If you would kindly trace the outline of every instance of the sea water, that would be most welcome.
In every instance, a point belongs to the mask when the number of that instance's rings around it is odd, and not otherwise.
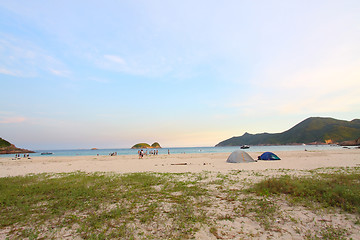
[[[139,149],[119,148],[112,149],[98,149],[94,150],[86,149],[55,150],[34,150],[37,152],[28,154],[33,157],[38,156],[88,156],[105,155],[109,155],[113,153],[117,153],[117,155],[137,155]],[[247,149],[240,149],[249,152],[264,152],[269,151],[274,152],[285,151],[324,150],[328,150],[339,149],[342,147],[335,145],[283,145],[279,146],[251,146]],[[159,155],[166,154],[178,154],[201,153],[230,153],[241,148],[238,146],[232,146],[230,147],[189,147],[165,148],[157,149]],[[4,154],[0,156],[0,157],[4,157],[15,156],[15,154]],[[142,149],[145,151],[150,152],[156,149]],[[41,155],[41,153],[45,153],[49,152],[53,154],[50,155]],[[20,156],[24,156],[21,153]]]

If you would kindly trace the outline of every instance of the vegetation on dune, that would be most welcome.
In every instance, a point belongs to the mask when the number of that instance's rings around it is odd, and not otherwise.
[[[54,225],[71,229],[75,227],[76,231],[72,233],[86,239],[131,238],[135,235],[149,237],[154,234],[149,230],[152,224],[156,224],[156,228],[161,230],[155,238],[170,239],[183,239],[191,235],[196,228],[194,224],[201,221],[204,217],[203,213],[194,211],[199,204],[204,205],[200,197],[206,194],[206,190],[194,184],[188,187],[186,182],[173,181],[165,174],[138,173],[121,175],[88,174],[80,172],[54,175],[44,174],[21,177],[0,178],[0,229],[7,227],[13,227],[12,234],[19,234],[14,238],[23,238],[40,235],[40,225],[50,229]],[[34,229],[26,227],[35,225],[39,227]],[[136,222],[138,227],[133,226]]]
[[[324,207],[338,207],[348,212],[360,214],[360,172],[357,171],[353,173],[346,173],[320,174],[309,177],[296,177],[285,175],[278,178],[272,178],[266,179],[258,183],[252,188],[250,190],[260,195],[279,194],[284,194],[292,197],[295,201],[306,202],[310,201],[319,203]]]
[[[305,239],[345,239],[358,230],[345,227],[360,218],[359,201],[359,186],[360,168],[339,168],[319,173],[314,171],[311,176],[299,177],[285,176],[260,180],[264,177],[263,173],[248,172],[253,178],[262,178],[256,183],[247,180],[243,171],[236,171],[225,174],[208,172],[175,174],[167,173],[140,173],[122,174],[88,173],[79,172],[58,174],[43,174],[0,178],[0,238],[13,239],[58,239],[66,237],[89,239],[195,239],[198,232],[205,231],[218,239],[231,239],[276,238],[286,234]],[[293,214],[293,209],[286,212],[280,207],[287,201],[292,206],[297,203],[303,203],[308,210],[302,208],[301,212],[314,210],[309,203],[318,203],[326,209],[340,208],[354,215],[356,217],[346,216],[348,222],[341,226],[328,223],[314,227],[303,224],[317,224],[311,216],[317,213],[310,212],[308,223],[304,223],[304,218],[300,222]],[[251,225],[258,224],[257,231],[240,228],[232,223],[242,222],[246,218]],[[286,223],[292,228],[281,229]],[[289,171],[283,170],[278,172],[288,175]],[[289,229],[296,229],[289,233]]]

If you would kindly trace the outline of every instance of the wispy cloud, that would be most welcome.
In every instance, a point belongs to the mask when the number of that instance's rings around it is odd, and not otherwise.
[[[0,74],[3,74],[13,76],[17,76],[19,75],[14,72],[10,70],[4,68],[0,68]]]
[[[58,76],[63,76],[61,77],[69,76],[70,72],[60,60],[52,56],[48,53],[42,48],[32,42],[27,41],[13,36],[0,33],[0,46],[1,44],[0,51],[0,73],[13,76],[28,77],[33,77],[37,76],[41,74],[41,72],[46,72]]]
[[[57,76],[68,77],[70,73],[69,71],[65,70],[51,69],[52,68],[48,69],[51,74],[52,72],[52,74]]]
[[[113,55],[104,55],[104,57],[105,59],[110,61],[116,63],[123,65],[126,64],[125,60],[119,56]]]
[[[260,114],[276,114],[280,116],[285,116],[297,114],[304,114],[308,115],[321,114],[327,114],[332,115],[337,113],[352,112],[359,107],[360,99],[360,68],[360,61],[353,60],[350,54],[347,58],[343,56],[342,60],[336,61],[339,57],[334,56],[328,60],[320,58],[318,63],[309,65],[303,63],[296,68],[292,69],[286,68],[286,63],[277,62],[268,66],[268,68],[259,73],[248,86],[251,94],[243,93],[239,95],[235,90],[231,97],[224,106],[234,109],[245,116],[255,116]]]
[[[19,123],[27,121],[28,119],[23,116],[20,115],[14,112],[8,111],[0,111],[0,124],[4,124]]]
[[[20,123],[25,121],[27,119],[23,117],[1,117],[0,115],[0,124],[5,124]]]
[[[93,77],[91,77],[87,79],[89,79],[89,80],[100,83],[108,83],[111,81],[105,78]]]
[[[88,54],[86,57],[98,67],[109,71],[126,73],[126,74],[138,76],[145,76],[150,77],[161,76],[169,72],[171,68],[165,63],[161,59],[150,61],[150,57],[145,55],[137,55],[129,56],[125,57],[114,54],[105,54],[101,55],[93,54],[95,55]]]

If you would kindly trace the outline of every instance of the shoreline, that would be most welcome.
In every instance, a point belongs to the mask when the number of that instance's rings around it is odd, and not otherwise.
[[[108,148],[104,149],[95,149],[97,150],[87,149],[42,149],[35,150],[35,153],[30,154],[30,157],[34,157],[45,156],[41,154],[51,152],[53,156],[65,157],[80,156],[86,156],[90,157],[95,156],[106,156],[112,153],[116,153],[118,155],[137,155],[139,149],[123,148]],[[311,151],[316,150],[338,150],[342,148],[350,148],[352,149],[357,147],[343,147],[335,145],[274,145],[268,146],[250,146],[250,148],[245,150],[247,152],[265,152],[270,151],[276,153],[276,152],[291,151],[302,151],[307,150]],[[244,150],[238,146],[230,146],[226,147],[172,147],[162,148],[158,149],[159,155],[168,154],[168,149],[171,154],[184,153],[188,154],[197,153],[230,153],[236,150]],[[4,158],[8,158],[12,156],[12,154],[0,154],[0,159]],[[151,149],[142,149],[145,151],[151,151]]]
[[[0,158],[0,177],[16,176],[29,174],[48,173],[56,173],[80,171],[89,172],[105,172],[122,173],[143,172],[180,173],[189,172],[196,173],[206,171],[226,173],[231,171],[242,170],[261,171],[269,169],[282,169],[305,170],[328,167],[355,167],[360,166],[360,149],[340,149],[336,150],[288,151],[276,152],[281,159],[278,161],[260,161],[252,163],[226,163],[227,158],[232,152],[222,153],[191,153],[163,154],[154,156],[149,155],[140,160],[137,155],[97,156],[46,156],[26,158],[22,158],[15,160],[11,158]],[[262,152],[248,152],[251,157],[256,160]]]
[[[177,215],[182,223],[187,223],[189,227],[197,227],[201,222],[201,227],[190,234],[192,239],[306,239],[310,237],[325,238],[329,233],[354,239],[359,239],[358,213],[346,213],[342,210],[322,207],[318,209],[295,204],[288,200],[286,195],[260,196],[241,191],[265,179],[287,175],[297,177],[301,176],[310,177],[339,173],[350,174],[354,172],[358,174],[360,167],[360,149],[340,149],[334,150],[276,152],[282,160],[276,161],[262,161],[247,163],[226,163],[226,159],[232,153],[206,153],[145,156],[142,160],[135,155],[61,157],[57,156],[35,157],[29,159],[23,158],[18,160],[0,159],[0,177],[17,176],[32,174],[49,173],[50,175],[33,178],[29,177],[29,186],[18,183],[18,187],[27,187],[27,198],[31,198],[32,191],[28,191],[37,181],[44,182],[47,190],[51,179],[59,177],[60,181],[55,181],[54,188],[61,189],[65,183],[64,197],[69,188],[82,195],[75,194],[71,199],[85,201],[87,205],[82,209],[65,206],[65,214],[45,216],[53,200],[46,192],[36,192],[37,196],[45,195],[32,201],[35,210],[30,217],[47,218],[46,222],[35,225],[41,232],[36,232],[40,238],[67,239],[89,238],[90,234],[97,234],[102,230],[102,226],[108,226],[109,235],[117,232],[118,226],[112,223],[123,221],[128,216],[132,218],[125,226],[135,231],[124,233],[124,237],[131,236],[142,238],[146,236],[167,239],[172,235],[166,235],[170,226],[180,232],[188,232],[187,227],[181,227],[175,222],[171,222],[174,216],[174,210],[183,208],[184,215]],[[34,226],[32,221],[19,221],[0,230],[0,239],[11,238],[20,238],[19,225],[23,224],[23,228],[31,232]],[[98,225],[84,232],[81,227],[82,222],[93,219],[94,205],[99,216],[114,216],[109,218],[99,217]],[[193,206],[191,216],[202,213],[210,221],[204,222],[198,220],[193,223],[188,214],[189,206]],[[147,211],[151,213],[156,209],[156,215],[147,222],[141,223],[140,219],[148,218]],[[138,189],[142,191],[143,198],[133,194],[135,184],[140,184]],[[85,176],[78,171],[92,174],[103,176],[95,179],[91,176]],[[76,181],[72,178],[64,182],[67,173],[74,174]],[[209,194],[197,198],[200,188]],[[249,152],[252,158],[256,158],[262,152]],[[161,203],[155,209],[148,199]],[[54,225],[54,219],[62,221],[66,225]],[[6,183],[19,182],[15,179],[3,179]],[[144,173],[131,176],[111,174]],[[100,194],[103,189],[110,190],[108,195]],[[128,179],[124,182],[119,181],[113,185],[114,179]],[[12,216],[12,208],[7,208],[9,212],[8,216]],[[93,198],[93,193],[99,193],[98,198]],[[184,199],[181,201],[168,200],[174,198]],[[122,215],[112,215],[115,210]],[[91,183],[81,180],[90,178]],[[65,175],[52,175],[50,174],[65,173]],[[131,195],[122,195],[130,191]],[[59,196],[54,200],[58,204]],[[44,213],[38,210],[43,207]],[[50,185],[50,191],[55,190]],[[15,191],[15,198],[19,197]],[[64,198],[68,204],[68,197]],[[71,215],[72,222],[68,220]],[[111,183],[106,179],[112,179]],[[28,232],[22,232],[23,236]]]

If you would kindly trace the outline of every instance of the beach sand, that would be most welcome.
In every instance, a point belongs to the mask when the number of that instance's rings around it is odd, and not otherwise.
[[[24,175],[32,173],[36,174],[45,172],[54,173],[79,171],[90,172],[112,172],[119,173],[142,172],[165,172],[174,173],[211,171],[225,173],[234,170],[247,170],[260,171],[268,169],[281,169],[306,170],[327,167],[351,167],[360,166],[360,149],[346,149],[342,148],[337,150],[309,151],[283,151],[275,153],[282,159],[279,161],[261,161],[250,163],[227,163],[226,160],[230,153],[207,153],[185,154],[177,154],[150,156],[145,156],[141,159],[136,155],[100,156],[78,156],[68,157],[50,156],[32,157],[31,159],[23,158],[13,161],[10,155],[9,158],[0,158],[0,177]],[[257,152],[248,152],[255,159],[262,154]]]
[[[239,209],[245,209],[247,202],[229,200],[225,190],[220,192],[219,188],[237,191],[246,188],[252,184],[270,176],[277,176],[285,174],[296,175],[310,175],[314,172],[330,172],[337,171],[339,167],[360,167],[360,149],[350,149],[340,148],[336,150],[314,151],[293,151],[275,152],[282,159],[278,161],[261,161],[250,163],[225,163],[230,153],[173,154],[169,155],[147,156],[140,160],[137,155],[125,156],[86,156],[64,157],[50,156],[13,160],[9,158],[0,158],[0,177],[42,173],[56,173],[80,171],[87,172],[100,172],[131,173],[135,172],[182,173],[189,172],[193,174],[176,177],[180,178],[188,176],[190,178],[196,174],[206,174],[207,178],[199,178],[213,196],[211,205],[206,209],[207,215],[216,224],[212,226],[204,225],[199,227],[199,231],[195,235],[193,239],[311,239],[315,236],[322,238],[329,235],[340,234],[341,239],[360,239],[360,231],[359,218],[357,214],[346,213],[340,210],[331,210],[308,208],[301,205],[295,205],[280,196],[266,199],[274,204],[277,213],[270,228],[266,227],[253,211],[242,215],[238,213]],[[55,239],[80,239],[76,231],[61,228],[56,230],[52,233],[44,232],[45,236],[51,236]],[[0,229],[0,240],[10,236],[11,228]],[[155,233],[160,234],[166,230],[158,226],[149,230],[149,234]],[[228,174],[225,181],[219,186],[213,182],[225,180],[218,177],[223,174]],[[248,152],[255,159],[262,153],[254,152]],[[257,208],[256,199],[252,199],[252,205],[247,208]],[[247,199],[247,195],[237,197]]]

